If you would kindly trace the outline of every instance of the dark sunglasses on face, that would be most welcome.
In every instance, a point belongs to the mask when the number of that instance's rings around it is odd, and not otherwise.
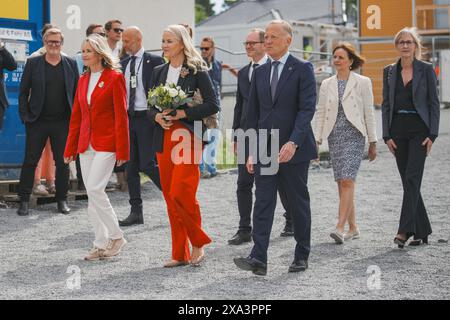
[[[95,33],[103,37],[106,37],[106,33]]]
[[[121,32],[119,33],[121,33],[125,30],[121,28],[114,28],[113,31],[117,33]]]
[[[201,47],[200,50],[203,51],[208,51],[211,49],[208,47]]]

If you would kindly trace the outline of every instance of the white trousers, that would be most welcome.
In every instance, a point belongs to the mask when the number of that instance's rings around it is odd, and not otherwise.
[[[116,160],[116,154],[109,152],[98,152],[90,148],[80,155],[80,163],[83,179],[88,197],[88,215],[95,232],[94,246],[100,249],[106,249],[107,244],[109,239],[119,239],[123,237],[123,233],[119,227],[118,220],[107,195],[105,189],[112,173]]]

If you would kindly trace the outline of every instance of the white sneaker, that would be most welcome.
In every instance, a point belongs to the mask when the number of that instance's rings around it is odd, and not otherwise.
[[[343,244],[344,242],[344,234],[341,233],[337,230],[334,231],[330,233],[330,237],[334,239],[337,244]]]
[[[33,189],[33,194],[39,196],[48,196],[49,194],[49,193],[44,185],[40,184],[38,185],[36,185]]]
[[[344,240],[346,241],[348,240],[359,239],[360,235],[360,233],[359,229],[354,230],[356,231],[350,232],[352,233],[346,232],[344,235]]]

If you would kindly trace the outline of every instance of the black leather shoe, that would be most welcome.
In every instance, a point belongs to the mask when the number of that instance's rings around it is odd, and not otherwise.
[[[289,272],[300,272],[304,271],[308,268],[308,264],[307,260],[296,260],[298,261],[294,261],[289,267]]]
[[[58,212],[59,212],[63,214],[69,214],[71,210],[68,205],[68,204],[66,200],[62,200],[57,202],[57,206]]]
[[[132,208],[132,209],[129,215],[126,219],[119,221],[119,226],[130,226],[140,224],[144,224],[143,219],[142,206],[140,211]]]
[[[29,215],[29,202],[27,201],[22,201],[21,200],[19,209],[17,210],[17,214],[20,216],[25,216]]]
[[[239,230],[228,242],[229,245],[239,245],[246,242],[250,242],[252,240],[251,233],[252,232],[248,231]]]
[[[243,270],[250,271],[251,271],[256,275],[265,276],[267,273],[267,264],[253,258],[249,257],[245,258],[241,257],[239,258],[235,258],[233,259],[236,266]]]
[[[281,233],[280,236],[283,237],[289,237],[294,236],[294,234],[293,227],[291,223],[286,222],[285,228],[284,229]]]

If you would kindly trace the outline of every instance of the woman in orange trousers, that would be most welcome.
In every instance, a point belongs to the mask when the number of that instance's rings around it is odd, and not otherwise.
[[[193,106],[184,105],[176,110],[176,115],[169,115],[171,110],[160,111],[154,107],[149,111],[149,115],[157,124],[154,133],[154,145],[157,155],[160,173],[162,191],[167,205],[167,209],[171,226],[172,244],[172,260],[165,263],[164,267],[174,267],[188,264],[199,265],[204,258],[204,246],[212,241],[202,228],[200,210],[196,196],[200,175],[198,166],[202,156],[202,138],[206,128],[201,120],[218,112],[219,108],[205,64],[199,53],[195,49],[194,45],[185,27],[178,25],[171,25],[164,30],[162,42],[162,50],[169,63],[156,67],[153,72],[152,79],[152,87],[162,84],[175,84],[191,94],[199,90],[203,99],[203,103]],[[192,246],[192,255],[189,249],[189,241]]]

